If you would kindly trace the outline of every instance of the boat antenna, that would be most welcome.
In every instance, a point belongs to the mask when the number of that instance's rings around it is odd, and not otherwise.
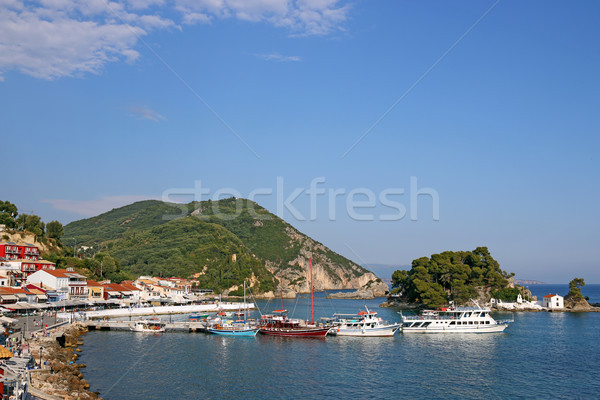
[[[312,265],[312,257],[310,257],[310,273],[311,293],[311,324],[314,324],[314,311],[313,292],[313,284]]]

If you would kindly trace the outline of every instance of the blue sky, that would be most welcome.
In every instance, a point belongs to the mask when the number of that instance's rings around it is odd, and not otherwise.
[[[47,222],[56,218],[65,223],[146,198],[163,198],[166,193],[191,191],[198,180],[211,196],[227,187],[247,198],[256,189],[272,189],[272,194],[255,196],[258,203],[276,213],[279,193],[286,199],[298,188],[301,193],[291,204],[303,218],[279,204],[284,218],[297,228],[358,263],[406,265],[416,258],[447,250],[469,250],[486,245],[504,269],[522,278],[561,283],[580,276],[590,283],[600,283],[599,141],[600,90],[600,3],[593,1],[476,1],[444,2],[300,0],[131,0],[113,1],[49,0],[29,2],[0,1],[0,131],[3,178],[0,198],[16,203],[21,212],[36,212]],[[417,190],[437,193],[440,220],[433,220],[434,196],[422,194],[411,208],[411,176]],[[347,201],[367,201],[371,192],[374,206],[347,210]],[[307,192],[318,177],[317,188],[326,190],[312,202]],[[381,202],[381,193],[404,207],[406,214]],[[335,219],[330,213],[330,190],[341,191],[334,199]],[[382,215],[395,215],[394,221],[382,221]]]

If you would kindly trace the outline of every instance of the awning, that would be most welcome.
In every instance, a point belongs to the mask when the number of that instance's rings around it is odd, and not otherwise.
[[[13,310],[22,310],[37,309],[39,308],[35,305],[27,303],[17,303],[13,304],[6,304],[5,307],[6,308]]]
[[[21,300],[26,300],[27,298],[27,294],[23,293],[16,293],[15,295]]]
[[[39,294],[37,295],[36,295],[38,300],[47,300],[48,298],[49,297],[44,294]]]
[[[4,301],[18,301],[19,299],[18,297],[14,295],[10,295],[4,294],[5,295],[0,295],[0,299],[2,299]]]
[[[0,357],[1,359],[5,359],[13,357],[13,353],[6,349],[5,347],[1,346],[0,347]]]
[[[0,322],[2,323],[11,324],[15,322],[17,322],[17,320],[15,319],[4,316],[0,316]]]

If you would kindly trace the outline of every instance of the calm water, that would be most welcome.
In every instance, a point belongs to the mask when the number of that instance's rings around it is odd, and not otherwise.
[[[358,338],[292,339],[258,336],[254,338],[226,337],[196,333],[168,333],[155,336],[128,332],[91,332],[86,335],[80,362],[88,364],[83,371],[93,390],[100,392],[105,399],[159,399],[302,398],[355,398],[359,399],[438,398],[472,399],[487,398],[599,398],[600,382],[594,376],[600,369],[600,313],[497,313],[499,319],[515,318],[504,334],[425,335],[400,333],[393,338]],[[366,304],[388,320],[399,321],[397,310],[376,307],[382,301],[329,300],[316,298],[317,316],[330,315],[334,312],[357,312]],[[286,301],[284,306],[300,318],[310,315],[309,299],[301,298],[298,302]],[[278,307],[278,302],[262,303],[261,307],[271,310]]]

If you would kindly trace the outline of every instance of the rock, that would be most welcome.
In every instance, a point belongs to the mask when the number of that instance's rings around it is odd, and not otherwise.
[[[354,292],[341,292],[333,293],[327,296],[328,299],[351,299],[370,300],[375,297],[372,290],[358,290]]]
[[[573,298],[568,296],[564,298],[564,304],[566,309],[572,311],[596,311],[596,309],[589,304],[584,298]]]
[[[59,328],[65,340],[66,344],[73,345],[68,347],[61,347],[59,342],[49,338],[37,338],[30,341],[31,349],[39,353],[41,349],[45,359],[49,360],[50,367],[53,373],[51,374],[37,373],[31,375],[32,385],[47,394],[57,396],[62,399],[84,400],[85,399],[95,399],[99,398],[97,393],[88,392],[89,387],[89,383],[83,378],[83,374],[78,369],[85,368],[84,364],[79,365],[70,361],[78,359],[78,354],[82,349],[77,347],[77,345],[82,345],[83,341],[79,337],[87,332],[87,328],[82,323],[76,323],[64,328]]]

